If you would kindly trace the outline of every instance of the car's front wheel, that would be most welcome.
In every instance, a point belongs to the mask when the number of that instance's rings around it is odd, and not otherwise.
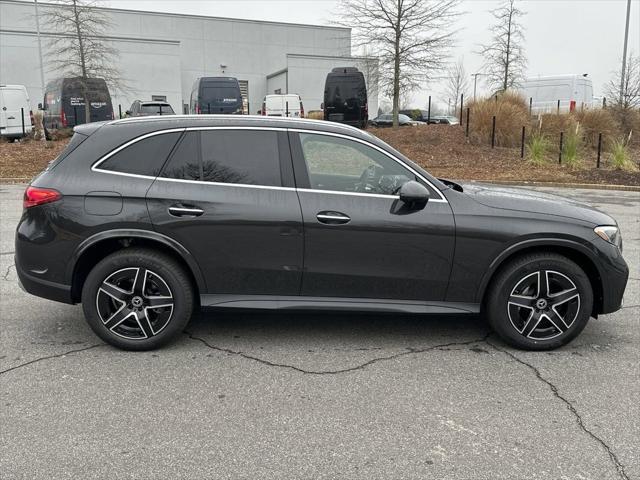
[[[106,342],[119,348],[129,350],[148,350],[157,348],[171,341],[185,328],[192,314],[194,301],[192,284],[186,272],[174,259],[157,251],[139,248],[129,248],[114,253],[101,260],[90,272],[84,284],[82,292],[82,303],[85,316],[90,326],[96,334]]]
[[[504,267],[492,282],[486,304],[486,311],[490,325],[506,342],[515,347],[530,350],[546,350],[559,347],[571,341],[584,329],[591,315],[593,303],[593,291],[587,275],[575,262],[561,255],[550,253],[537,253],[519,257]]]

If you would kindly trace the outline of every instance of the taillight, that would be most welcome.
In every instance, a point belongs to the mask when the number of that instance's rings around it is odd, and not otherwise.
[[[304,118],[304,110],[302,102],[300,102],[300,117],[303,118]]]
[[[62,194],[56,190],[52,189],[42,188],[28,186],[24,194],[23,203],[23,208],[28,208],[48,203],[54,202],[62,198]]]
[[[61,122],[63,127],[67,127],[67,120],[65,115],[64,110],[61,110]],[[77,119],[75,119],[76,123],[77,125]]]
[[[574,112],[576,109],[576,102],[575,100],[571,100],[570,103],[570,109],[569,107],[570,112]]]

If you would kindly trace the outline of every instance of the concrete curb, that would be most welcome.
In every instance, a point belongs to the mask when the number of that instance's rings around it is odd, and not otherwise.
[[[534,187],[552,187],[565,188],[588,189],[610,190],[627,191],[633,191],[640,192],[640,186],[626,185],[600,184],[576,183],[550,182],[524,181],[509,181],[495,180],[491,181],[487,180],[467,180],[462,183],[483,184],[491,184],[511,186]]]

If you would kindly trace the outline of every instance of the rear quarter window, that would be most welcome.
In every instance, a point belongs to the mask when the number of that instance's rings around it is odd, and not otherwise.
[[[156,177],[161,170],[167,158],[173,149],[182,132],[169,132],[148,137],[137,141],[127,146],[108,157],[107,159],[98,165],[97,169],[121,173],[150,176]]]
[[[51,161],[47,167],[47,171],[48,170],[56,166],[78,147],[78,146],[89,137],[78,133],[74,133],[74,134],[67,145],[53,161]]]

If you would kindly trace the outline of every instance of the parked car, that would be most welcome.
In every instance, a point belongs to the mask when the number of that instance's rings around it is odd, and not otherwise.
[[[196,80],[192,89],[190,100],[190,113],[195,114],[245,114],[239,82],[235,77],[203,77]]]
[[[44,112],[43,121],[45,132],[48,138],[50,132],[57,129],[69,128],[86,123],[110,120],[114,119],[111,97],[105,80],[100,78],[87,78],[75,77],[73,78],[59,78],[48,83],[45,89],[44,102]],[[89,102],[89,118],[86,118],[85,105],[85,91]]]
[[[355,67],[339,67],[333,69],[326,77],[324,93],[324,100],[322,105],[325,120],[342,123],[364,129],[368,123],[368,102],[366,85],[364,75]]]
[[[142,116],[163,115],[174,115],[175,113],[170,104],[162,101],[147,101],[135,100],[132,104],[129,110],[126,111],[127,116],[136,117]]]
[[[378,127],[389,127],[393,125],[393,114],[383,114],[371,120],[370,125]],[[403,114],[398,114],[398,120],[399,126],[416,126],[424,123],[422,122],[416,121],[407,116]]]
[[[561,197],[526,190],[458,184],[436,178],[379,139],[353,127],[309,120],[265,117],[177,116],[151,119],[135,118],[78,126],[68,147],[26,188],[23,213],[15,237],[15,266],[22,287],[31,294],[66,303],[80,303],[90,327],[105,341],[122,349],[143,350],[159,347],[182,333],[196,306],[236,308],[354,310],[412,313],[485,314],[496,333],[513,346],[535,350],[555,348],[575,338],[592,317],[620,309],[629,271],[622,255],[622,239],[615,219],[593,208]]]
[[[414,120],[426,123],[429,117],[429,113],[427,110],[413,109],[407,110],[400,110],[399,113],[407,116]]]
[[[0,137],[11,140],[21,138],[30,134],[32,130],[32,114],[29,96],[25,85],[0,85]]]
[[[300,96],[296,94],[289,94],[279,95],[275,94],[265,96],[262,106],[261,113],[264,116],[292,117],[299,118],[304,118],[304,107]]]
[[[429,123],[432,124],[440,124],[455,125],[459,125],[460,123],[458,118],[454,116],[434,116],[430,119]]]

